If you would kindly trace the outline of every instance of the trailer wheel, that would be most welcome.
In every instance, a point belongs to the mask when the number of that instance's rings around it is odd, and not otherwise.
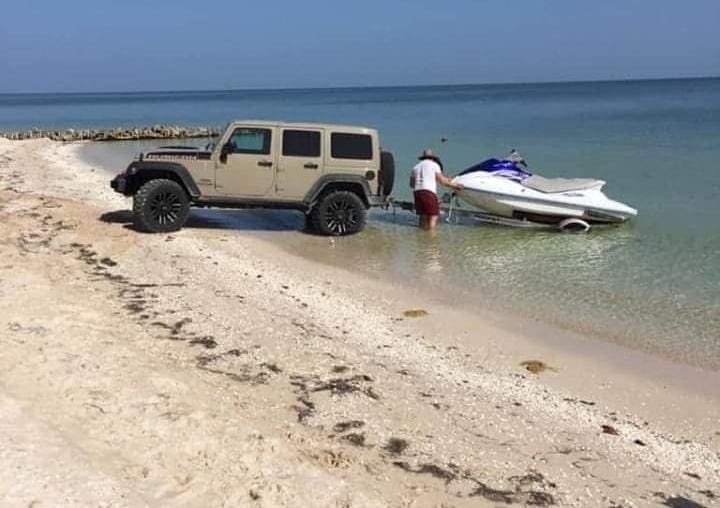
[[[568,218],[561,221],[558,225],[558,227],[562,232],[577,233],[587,232],[590,228],[590,224],[583,220],[578,218]]]

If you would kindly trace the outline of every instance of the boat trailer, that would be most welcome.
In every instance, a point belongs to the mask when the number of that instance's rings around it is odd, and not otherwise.
[[[445,215],[444,221],[449,223],[461,218],[469,219],[479,223],[511,227],[541,229],[569,232],[587,232],[590,228],[590,224],[580,218],[567,218],[555,224],[535,222],[525,219],[515,219],[491,214],[478,210],[460,206],[457,197],[444,194],[441,200],[440,207],[441,215]],[[392,207],[394,216],[398,209],[411,212],[415,211],[414,202],[389,198],[387,206]]]

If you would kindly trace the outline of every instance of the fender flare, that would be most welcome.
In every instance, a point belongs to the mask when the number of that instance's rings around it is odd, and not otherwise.
[[[128,178],[132,178],[145,172],[160,173],[171,173],[178,177],[178,178],[185,188],[191,198],[195,199],[199,198],[201,194],[194,180],[187,169],[181,164],[173,162],[159,161],[134,161],[128,167],[125,173]]]
[[[337,184],[344,184],[359,185],[362,190],[361,198],[367,207],[370,205],[370,199],[371,191],[368,181],[364,176],[348,174],[327,174],[321,176],[313,185],[306,195],[304,201],[308,207],[312,207],[327,187]]]

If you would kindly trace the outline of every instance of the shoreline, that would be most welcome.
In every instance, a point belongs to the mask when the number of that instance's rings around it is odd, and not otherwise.
[[[690,357],[671,352],[660,346],[639,345],[622,335],[593,329],[583,329],[570,323],[531,314],[525,314],[504,308],[505,300],[499,305],[496,300],[502,295],[494,295],[474,299],[467,288],[463,288],[459,294],[450,294],[442,287],[437,286],[427,287],[391,275],[387,279],[370,270],[352,268],[324,258],[323,263],[371,278],[378,283],[407,285],[408,293],[420,292],[425,299],[429,299],[444,307],[453,308],[466,313],[477,313],[485,320],[496,323],[501,327],[518,335],[537,334],[537,338],[561,348],[577,349],[579,353],[584,348],[575,348],[574,343],[580,340],[592,345],[588,348],[609,358],[621,358],[625,353],[647,359],[655,359],[664,365],[672,365],[698,371],[720,373],[720,359],[706,359],[704,364],[693,360],[695,354]],[[284,231],[268,233],[274,237],[266,240],[280,248],[289,255],[298,256],[308,260],[319,257],[301,252],[298,248],[301,243],[292,241],[297,232]],[[563,340],[553,340],[558,335],[563,336]],[[228,224],[228,231],[233,229],[232,223]]]
[[[664,326],[673,326],[672,319],[663,320],[660,311],[653,311],[642,305],[637,292],[627,304],[637,313],[622,315],[622,310],[605,304],[604,300],[623,299],[622,293],[612,293],[614,287],[602,286],[605,293],[598,295],[601,304],[595,308],[585,305],[578,308],[555,292],[553,298],[561,300],[557,304],[535,303],[536,298],[542,298],[542,287],[537,279],[529,289],[535,297],[518,297],[515,289],[501,285],[485,283],[475,274],[471,274],[471,283],[466,285],[452,265],[458,260],[458,253],[449,254],[445,247],[428,245],[427,239],[413,239],[412,215],[389,217],[386,211],[371,210],[368,229],[361,243],[352,238],[339,238],[329,250],[327,244],[315,238],[296,234],[302,227],[301,215],[292,212],[272,210],[196,210],[219,226],[230,230],[249,231],[256,235],[263,235],[290,254],[320,260],[326,264],[345,268],[380,281],[388,280],[395,284],[408,285],[432,298],[439,296],[449,306],[462,306],[469,312],[479,311],[502,316],[511,327],[519,320],[530,327],[539,322],[552,333],[557,332],[596,340],[705,370],[720,371],[720,352],[713,337],[712,326],[693,326],[687,323],[668,332]],[[123,150],[117,150],[111,145],[103,150],[103,143],[83,145],[76,153],[87,165],[107,169],[111,177],[126,164],[132,154],[119,158]],[[453,226],[453,233],[440,230],[436,243],[448,244],[466,238],[480,246],[486,238],[512,246],[512,232],[506,230],[502,236],[480,236],[477,231],[493,227]],[[397,266],[401,261],[414,262],[423,254],[416,249],[428,249],[428,255],[439,258],[433,267],[437,274],[421,274],[421,281],[413,281],[412,273]],[[630,224],[615,231],[595,231],[587,239],[595,249],[602,245],[611,250],[614,243],[628,237]],[[698,310],[696,299],[695,308],[685,309],[684,319]],[[665,300],[663,309],[670,313],[674,310]],[[622,317],[616,322],[610,317],[619,311]],[[142,151],[149,147],[138,144],[133,151]],[[408,255],[397,255],[401,249],[410,249]],[[516,243],[528,240],[517,234]],[[519,271],[506,272],[510,277],[517,276]],[[575,292],[568,297],[575,298],[584,296]],[[388,255],[377,254],[386,248]],[[491,275],[497,283],[501,277]],[[648,290],[644,290],[645,296],[653,294]],[[482,267],[469,268],[482,272]]]
[[[592,343],[599,342],[594,348],[598,354],[621,361],[624,351],[641,352],[640,359],[650,357],[665,360],[660,366],[678,364],[703,371],[720,372],[720,358],[703,357],[694,350],[686,352],[646,339],[652,335],[646,330],[644,335],[625,335],[618,329],[614,330],[598,328],[593,320],[589,326],[583,327],[574,322],[563,320],[560,316],[538,313],[524,313],[504,308],[512,303],[507,294],[494,293],[477,297],[466,287],[460,288],[458,294],[449,294],[447,285],[433,283],[429,285],[406,280],[401,276],[390,271],[380,271],[361,264],[341,262],[328,251],[326,242],[320,239],[297,234],[302,227],[301,215],[293,216],[286,212],[262,210],[244,210],[237,213],[231,210],[196,210],[194,214],[201,214],[214,222],[215,226],[230,231],[247,231],[251,234],[262,237],[292,256],[298,256],[308,260],[318,260],[325,265],[343,268],[355,274],[372,278],[380,283],[387,282],[411,287],[410,292],[420,291],[424,296],[448,307],[460,307],[468,313],[479,312],[487,319],[500,323],[520,335],[535,327],[543,328],[543,336],[552,337],[559,334],[566,338],[562,341],[555,341],[559,347],[575,349],[574,343],[585,338]],[[116,167],[112,168],[105,164],[102,153],[91,153],[92,144],[84,144],[75,151],[77,157],[89,166],[97,166],[108,171],[109,179],[122,165],[113,160]],[[332,247],[336,250],[346,239],[339,238]],[[388,219],[375,219],[381,222]]]
[[[609,395],[608,403],[618,402],[616,390],[623,386],[632,386],[646,390],[651,404],[663,404],[664,392],[669,392],[679,400],[687,397],[695,400],[691,403],[667,407],[663,418],[674,418],[678,422],[698,408],[695,415],[713,422],[712,412],[702,415],[706,408],[698,401],[705,401],[716,407],[720,419],[720,371],[676,361],[670,358],[603,340],[528,317],[454,303],[447,295],[437,295],[416,287],[399,285],[396,281],[385,281],[375,278],[367,278],[361,272],[311,259],[292,253],[282,239],[267,239],[262,231],[259,236],[264,249],[287,255],[306,271],[327,271],[333,274],[333,280],[351,279],[351,283],[344,284],[343,291],[350,293],[357,290],[370,299],[374,295],[382,300],[399,320],[413,319],[403,316],[404,307],[419,308],[429,311],[423,322],[423,330],[452,348],[480,351],[487,347],[493,350],[498,362],[511,369],[530,357],[546,360],[552,368],[563,370],[567,378],[550,380],[555,388],[563,390],[576,390],[575,383],[587,376],[595,378],[607,378],[599,389],[588,386],[582,387],[590,397],[601,401]],[[484,338],[480,341],[472,331],[482,329]],[[630,396],[625,403],[629,408],[634,404]],[[642,405],[637,399],[638,408],[642,413]],[[440,337],[453,337],[448,342]]]
[[[482,351],[489,348],[496,356],[496,361],[508,368],[519,367],[525,356],[548,361],[550,368],[564,371],[568,378],[545,380],[560,390],[576,390],[575,384],[587,376],[594,378],[607,378],[601,387],[582,386],[589,397],[601,403],[610,394],[609,403],[617,403],[617,389],[623,386],[633,386],[644,391],[650,405],[663,405],[667,393],[677,400],[688,398],[693,402],[676,403],[671,407],[665,407],[663,417],[678,423],[690,414],[710,422],[720,419],[720,371],[677,361],[657,354],[598,339],[575,330],[561,328],[553,324],[518,315],[454,304],[448,296],[435,294],[413,286],[369,277],[365,273],[294,253],[284,237],[303,233],[280,231],[276,237],[272,232],[260,230],[246,233],[260,243],[262,252],[271,252],[274,257],[288,257],[293,265],[308,273],[324,272],[333,281],[348,281],[332,283],[346,294],[360,293],[367,299],[378,299],[396,321],[414,321],[402,314],[407,308],[427,310],[428,315],[417,321],[426,333],[451,349]],[[624,401],[628,408],[636,404],[642,414],[644,402],[633,400],[634,393]],[[217,224],[209,220],[196,226],[215,228]],[[237,233],[231,226],[218,228],[227,233]],[[472,331],[481,329],[483,338],[480,342]],[[704,402],[712,405],[718,410],[708,412]],[[481,355],[490,359],[487,350]],[[328,239],[320,238],[319,242],[325,243]]]
[[[720,478],[720,404],[710,389],[720,376],[707,370],[688,377],[688,371],[627,353],[628,371],[581,351],[567,351],[534,328],[521,335],[491,320],[343,270],[290,255],[257,234],[219,228],[200,213],[188,228],[173,235],[142,235],[126,228],[128,202],[108,190],[105,175],[93,171],[75,157],[76,146],[42,141],[0,142],[4,235],[15,240],[5,245],[2,300],[13,313],[2,316],[11,335],[0,386],[41,424],[53,427],[87,455],[90,465],[71,459],[81,478],[95,468],[128,492],[128,502],[212,503],[222,491],[230,502],[274,506],[294,506],[311,484],[327,495],[314,505],[331,506],[346,498],[346,506],[404,506],[410,499],[418,506],[483,506],[487,503],[575,506],[642,505],[681,498],[710,506],[717,501]],[[707,388],[707,394],[665,382],[668,374]],[[32,480],[27,476],[18,483],[18,499],[31,500]],[[531,375],[519,363],[539,359],[551,368]],[[402,312],[420,307],[430,313],[423,318],[409,319]],[[52,304],[54,296],[61,301],[44,315],[36,311],[38,303]],[[223,433],[255,429],[230,441],[222,441]],[[649,377],[638,376],[631,366],[643,362]],[[142,379],[151,379],[157,393],[147,392]],[[205,449],[206,467],[192,458]],[[244,471],[232,470],[239,457]],[[111,495],[98,489],[96,500]],[[105,368],[91,368],[100,358]]]

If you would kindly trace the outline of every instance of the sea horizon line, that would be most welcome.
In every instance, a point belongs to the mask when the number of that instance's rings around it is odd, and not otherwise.
[[[0,92],[0,96],[45,96],[112,95],[175,94],[205,94],[239,92],[286,92],[350,90],[413,89],[489,87],[516,86],[592,84],[631,83],[665,82],[670,81],[710,81],[720,79],[720,75],[712,76],[672,77],[648,78],[601,79],[589,80],[572,80],[513,82],[461,83],[412,84],[402,85],[398,84],[384,85],[350,85],[319,87],[263,87],[216,89],[138,90],[82,91],[72,91],[14,92]]]

